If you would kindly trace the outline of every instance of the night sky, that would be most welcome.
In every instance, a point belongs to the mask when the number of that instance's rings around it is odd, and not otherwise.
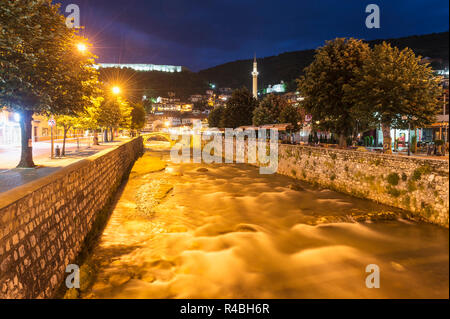
[[[347,0],[341,1],[315,0],[311,1],[295,0],[290,1],[284,0],[272,1],[258,0],[69,0],[61,1],[64,7],[71,3],[79,5],[81,12],[81,23],[85,28],[84,32],[93,44],[95,54],[99,56],[99,62],[128,63],[145,63],[183,65],[194,71],[236,60],[252,58],[255,52],[260,57],[275,55],[289,51],[316,48],[326,40],[338,37],[355,37],[369,40],[448,31],[449,27],[449,0],[371,0],[367,1]],[[379,4],[381,11],[381,29],[366,29],[365,24],[366,15],[365,8],[370,3]]]

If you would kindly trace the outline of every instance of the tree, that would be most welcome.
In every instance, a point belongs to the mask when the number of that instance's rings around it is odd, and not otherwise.
[[[110,95],[110,96],[105,97],[100,108],[100,111],[98,115],[98,120],[97,120],[99,127],[105,129],[105,141],[108,141],[107,131],[110,130],[110,141],[113,141],[113,130],[119,128],[123,128],[130,129],[132,124],[132,117],[131,115],[132,109],[130,106],[129,102],[119,96],[114,96]]]
[[[108,142],[108,130],[112,132],[112,128],[118,126],[121,120],[121,116],[120,107],[118,101],[116,97],[108,97],[103,100],[100,108],[100,112],[98,114],[98,121],[97,119],[98,124],[104,131],[104,141]],[[111,141],[113,140],[113,136],[111,136]]]
[[[218,106],[212,110],[208,116],[208,123],[210,128],[219,127],[220,127],[221,122],[224,114],[225,108],[224,106]]]
[[[442,92],[439,78],[434,76],[431,68],[426,64],[421,64],[421,56],[416,56],[412,50],[408,48],[401,50],[384,42],[381,45],[376,45],[365,61],[361,69],[357,70],[357,76],[345,88],[349,100],[355,101],[360,111],[368,115],[378,122],[382,124],[384,148],[386,152],[391,153],[391,138],[390,133],[391,127],[407,129],[409,121],[413,126],[418,127],[433,123],[440,109],[438,99]]]
[[[317,128],[339,134],[339,142],[340,146],[346,146],[346,137],[352,133],[356,125],[356,120],[360,115],[355,107],[356,101],[347,99],[345,95],[344,86],[351,83],[356,77],[357,71],[361,69],[363,62],[369,55],[370,50],[368,45],[359,40],[353,39],[338,38],[332,41],[327,41],[326,45],[316,50],[316,54],[314,60],[305,70],[305,75],[298,80],[300,93],[305,97],[303,104],[307,113],[311,114],[314,122],[318,122]]]
[[[258,107],[255,109],[253,119],[253,125],[259,126],[267,124],[275,124],[280,123],[280,115],[284,109],[289,106],[287,99],[281,96],[273,94],[269,94],[260,102]]]
[[[32,156],[31,133],[33,113],[50,114],[67,114],[70,109],[81,107],[86,88],[96,82],[96,73],[92,66],[93,62],[92,55],[88,52],[80,55],[76,50],[76,43],[85,40],[77,36],[74,29],[66,28],[65,17],[59,13],[59,5],[53,5],[51,0],[3,0],[0,9],[0,81],[0,102],[10,109],[19,113],[22,137],[22,148],[21,159],[18,167],[35,167]]]
[[[120,120],[118,124],[119,125],[114,126],[114,128],[119,128],[130,129],[132,126],[132,112],[133,108],[130,104],[130,102],[123,98],[119,97],[117,97],[117,102],[119,107],[120,113]]]
[[[235,128],[252,124],[253,114],[254,109],[257,107],[257,101],[252,95],[246,88],[236,89],[238,90],[233,91],[231,98],[227,101],[220,125],[222,127],[231,128]]]
[[[302,117],[297,107],[288,104],[286,107],[284,107],[280,115],[279,120],[280,123],[289,123],[291,128],[291,131],[298,131],[300,128],[299,122],[303,121],[302,120]]]
[[[63,127],[63,144],[61,152],[61,156],[65,156],[66,143],[67,133],[70,129],[72,127],[76,125],[77,118],[73,116],[63,115],[59,115],[55,116],[56,124]]]
[[[90,103],[87,103],[82,113],[78,114],[74,123],[73,129],[92,130],[94,131],[94,138],[93,145],[99,145],[98,138],[98,129],[100,128],[99,123],[99,119],[101,111],[101,107],[105,98],[101,97],[102,92],[99,88],[97,91],[97,96],[93,97],[90,97]]]
[[[134,130],[138,130],[142,129],[145,125],[146,121],[146,113],[142,103],[136,103],[132,105],[131,118],[131,129]]]
[[[270,109],[264,106],[261,105],[256,108],[255,109],[253,113],[253,117],[252,121],[254,126],[260,126],[268,124],[273,124],[278,122],[278,119],[273,116]]]

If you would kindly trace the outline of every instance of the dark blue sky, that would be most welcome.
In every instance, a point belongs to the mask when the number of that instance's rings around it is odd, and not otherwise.
[[[315,48],[326,40],[338,37],[354,37],[368,39],[387,38],[446,31],[449,29],[449,0],[370,0],[366,1],[350,0],[314,0],[310,1],[296,0],[224,0],[220,1],[212,0],[69,0],[61,1],[64,6],[71,3],[79,5],[81,12],[81,23],[85,28],[85,34],[93,43],[100,62],[145,63],[183,65],[195,71],[234,60],[251,58],[255,51],[259,57],[275,55],[288,51]],[[365,24],[366,15],[365,8],[370,3],[378,4],[381,10],[381,29],[366,29]]]

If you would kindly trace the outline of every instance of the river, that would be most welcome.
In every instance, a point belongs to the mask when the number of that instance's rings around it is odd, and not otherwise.
[[[125,186],[119,193],[110,219],[90,259],[97,267],[94,285],[81,295],[85,298],[449,298],[449,230],[433,225],[405,220],[399,212],[392,208],[317,187],[280,175],[260,175],[258,168],[244,164],[173,164],[160,142],[156,144],[135,166],[135,170],[143,169],[144,173],[132,174]],[[366,267],[371,263],[380,268],[380,288],[366,288]],[[149,158],[158,158],[167,165],[164,170],[145,173]]]

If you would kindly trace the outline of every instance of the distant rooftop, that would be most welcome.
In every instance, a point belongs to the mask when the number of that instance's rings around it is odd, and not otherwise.
[[[138,71],[151,71],[168,72],[173,73],[182,71],[182,66],[165,65],[145,64],[125,64],[103,63],[99,63],[97,67],[98,68],[129,68]]]

